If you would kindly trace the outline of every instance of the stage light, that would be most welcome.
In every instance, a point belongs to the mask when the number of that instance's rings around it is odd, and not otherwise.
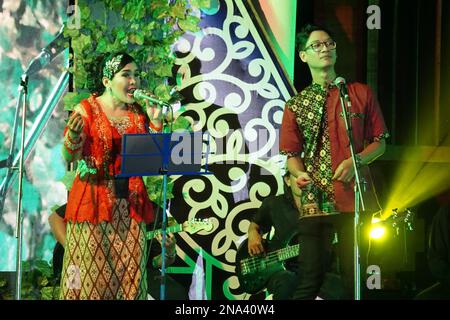
[[[372,239],[378,239],[382,238],[386,234],[390,234],[389,229],[395,230],[395,235],[398,236],[399,234],[400,228],[402,228],[406,231],[413,231],[413,212],[407,208],[400,210],[396,208],[392,209],[391,213],[383,216],[387,216],[387,218],[383,219],[382,216],[376,217],[372,217],[371,225],[370,229],[369,234]]]
[[[370,237],[373,239],[379,239],[384,235],[386,230],[385,227],[381,226],[376,226],[378,227],[372,227],[371,231],[370,232]]]
[[[404,229],[408,231],[412,231],[413,229],[413,214],[411,210],[407,208],[406,208],[401,211],[396,208],[392,210],[392,213],[388,220],[392,220],[392,226],[395,230],[397,235],[399,234],[399,230],[402,225]]]
[[[383,221],[379,218],[373,217],[371,223],[371,227],[369,232],[370,238],[375,239],[379,239],[386,233],[386,229],[384,225],[384,221]]]
[[[450,148],[450,136],[447,128],[441,139],[433,146],[419,145],[417,141],[412,141],[405,147],[389,146],[387,153],[398,161],[393,172],[393,182],[390,186],[390,190],[387,192],[388,196],[383,206],[386,210],[385,214],[389,213],[395,208],[402,210],[408,207],[413,207],[442,193],[450,189],[450,164],[449,160]],[[435,131],[434,126],[425,126],[420,134],[421,140],[426,141],[432,141],[432,135]],[[447,108],[445,114],[444,112],[440,115],[444,119],[449,117],[450,108]]]

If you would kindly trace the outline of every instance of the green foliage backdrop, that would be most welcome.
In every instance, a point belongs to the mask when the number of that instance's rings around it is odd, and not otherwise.
[[[95,61],[98,56],[110,52],[127,51],[136,59],[142,70],[141,75],[144,87],[150,89],[156,96],[169,101],[171,88],[167,86],[167,78],[172,76],[172,69],[175,59],[172,53],[172,47],[178,38],[186,31],[195,32],[199,30],[198,24],[200,20],[195,14],[197,10],[208,7],[211,0],[178,0],[174,1],[160,0],[145,1],[141,0],[106,0],[93,4],[92,1],[80,0],[74,15],[69,20],[68,26],[65,30],[64,35],[70,38],[74,56],[74,63],[70,70],[74,75],[75,92],[67,95],[65,99],[66,108],[71,109],[78,101],[86,96],[86,90],[90,81],[86,67]],[[78,16],[79,24],[75,23]]]

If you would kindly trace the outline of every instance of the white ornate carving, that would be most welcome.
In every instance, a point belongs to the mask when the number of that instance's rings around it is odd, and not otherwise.
[[[219,261],[222,269],[228,272],[233,272],[236,255],[236,245],[246,233],[249,224],[248,213],[257,209],[260,205],[260,199],[269,195],[273,186],[261,179],[249,181],[250,169],[260,168],[261,175],[272,175],[278,192],[282,190],[282,180],[280,174],[280,167],[284,158],[278,155],[278,129],[281,122],[284,103],[289,97],[288,91],[253,24],[242,2],[226,0],[220,3],[228,10],[222,28],[206,27],[198,34],[186,36],[177,43],[178,51],[185,53],[190,47],[190,53],[176,60],[178,71],[183,76],[180,90],[191,90],[196,101],[188,103],[184,108],[196,114],[203,131],[207,130],[211,136],[209,164],[224,164],[222,170],[227,170],[226,174],[218,175],[194,176],[183,184],[182,191],[185,196],[184,202],[189,209],[188,218],[195,218],[199,212],[210,211],[214,222],[214,230],[204,235],[211,237],[209,248],[202,245],[203,249]],[[226,280],[228,289],[236,290],[239,286],[236,276],[232,275]],[[186,242],[194,247],[199,247],[190,235],[180,234]],[[247,194],[247,199],[238,203],[231,201],[238,194]],[[233,297],[239,299],[245,298],[246,294],[238,294]],[[193,65],[201,66],[199,70],[191,70]],[[204,196],[201,201],[197,200],[200,194]]]

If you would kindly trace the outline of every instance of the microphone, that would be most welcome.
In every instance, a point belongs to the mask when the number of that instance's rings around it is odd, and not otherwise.
[[[46,47],[42,49],[41,53],[31,61],[26,70],[24,74],[28,76],[35,74],[43,68],[48,64],[58,55],[65,49],[64,43],[66,42],[64,35],[64,29],[65,25],[63,25],[60,30],[55,37]]]
[[[339,87],[340,86],[344,84],[344,85],[346,84],[346,80],[342,77],[337,77],[334,81],[333,83],[337,86]]]
[[[348,99],[348,92],[347,88],[346,81],[343,77],[337,77],[334,81],[334,85],[336,85],[339,89],[346,99]]]
[[[134,98],[138,100],[140,99],[144,99],[156,104],[160,106],[171,106],[170,104],[166,102],[156,98],[147,94],[142,90],[140,89],[136,89],[133,94]]]
[[[347,102],[349,109],[351,106],[351,101],[349,97],[346,81],[343,77],[337,77],[334,81],[333,83],[339,88],[341,94]]]

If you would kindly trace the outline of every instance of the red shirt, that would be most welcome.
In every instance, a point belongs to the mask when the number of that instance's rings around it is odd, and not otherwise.
[[[386,138],[388,135],[383,116],[379,105],[370,88],[366,85],[359,83],[352,83],[347,85],[351,103],[351,112],[354,148],[355,153],[359,153],[364,149],[365,145],[374,141]],[[344,160],[350,157],[349,143],[344,121],[341,112],[340,96],[338,88],[332,86],[327,93],[326,104],[327,116],[331,153],[332,171],[334,172],[339,164]],[[284,111],[280,135],[280,152],[289,155],[301,155],[304,149],[304,139],[297,123],[301,115],[295,113],[287,106]],[[348,184],[338,181],[333,181],[333,184],[337,210],[343,212],[354,212],[354,198],[353,183]]]

